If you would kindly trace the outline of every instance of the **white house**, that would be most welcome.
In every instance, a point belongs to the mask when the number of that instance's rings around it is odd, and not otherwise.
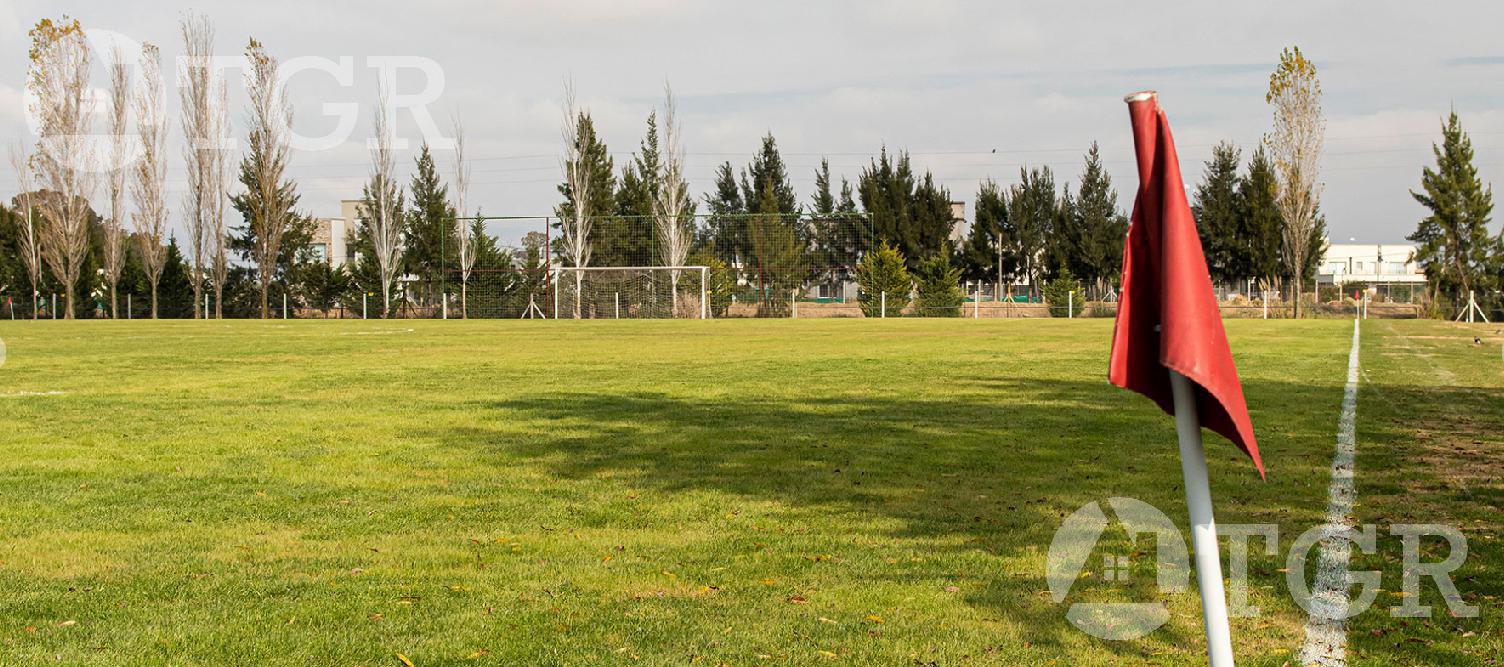
[[[1410,244],[1366,244],[1349,243],[1329,245],[1318,267],[1317,283],[1322,284],[1363,284],[1372,285],[1425,284],[1426,277],[1414,260],[1414,246]]]

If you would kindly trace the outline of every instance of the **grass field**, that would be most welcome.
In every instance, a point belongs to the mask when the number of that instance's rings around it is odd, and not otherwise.
[[[1048,594],[1043,563],[1061,519],[1090,500],[1138,497],[1185,524],[1172,422],[1146,400],[1108,386],[1104,377],[1111,320],[885,320],[670,322],[0,322],[8,357],[0,370],[0,480],[0,664],[412,665],[995,665],[1198,664],[1205,658],[1196,593],[1170,596],[1172,622],[1139,642],[1102,642],[1072,628]],[[1378,523],[1445,522],[1465,529],[1472,552],[1457,581],[1481,619],[1431,618],[1398,620],[1379,607],[1352,621],[1350,656],[1355,664],[1492,664],[1503,654],[1504,375],[1494,328],[1411,321],[1364,322],[1357,475],[1359,520]],[[1231,444],[1207,435],[1211,474],[1220,522],[1277,522],[1283,544],[1323,519],[1352,322],[1235,320],[1227,323],[1270,474],[1264,483]],[[1287,595],[1282,560],[1252,549],[1252,600],[1264,614],[1233,621],[1240,665],[1285,665],[1300,649],[1304,616]],[[1140,600],[1154,582],[1153,558],[1135,559],[1128,588],[1083,579],[1078,595]],[[1399,587],[1399,540],[1381,537],[1379,554],[1357,564],[1384,571],[1384,605]],[[1127,545],[1111,532],[1103,548]]]

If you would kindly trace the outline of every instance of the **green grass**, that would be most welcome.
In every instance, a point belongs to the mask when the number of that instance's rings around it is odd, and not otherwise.
[[[1171,623],[1139,642],[1103,642],[1072,629],[1044,583],[1045,553],[1063,517],[1089,501],[1131,495],[1186,523],[1172,422],[1146,400],[1107,385],[1104,372],[1111,320],[884,320],[677,322],[0,322],[9,357],[0,369],[0,480],[0,664],[342,665],[464,665],[983,665],[1198,664],[1205,656],[1196,593],[1170,595]],[[1359,512],[1363,520],[1447,520],[1467,527],[1473,553],[1458,582],[1484,611],[1483,619],[1400,620],[1378,609],[1355,620],[1353,648],[1358,664],[1477,664],[1501,654],[1499,522],[1504,415],[1498,348],[1472,348],[1470,334],[1446,323],[1367,322],[1359,413]],[[1264,483],[1231,444],[1207,435],[1219,521],[1279,523],[1284,544],[1322,520],[1351,329],[1348,321],[1227,322],[1271,477]],[[1282,665],[1296,655],[1304,617],[1285,592],[1283,561],[1254,550],[1252,600],[1265,613],[1233,622],[1241,665]],[[1140,599],[1153,583],[1153,559],[1136,559],[1130,588],[1083,581],[1072,599]],[[1386,571],[1385,588],[1398,589],[1398,542],[1367,562]],[[1110,535],[1103,549],[1126,548],[1125,535]]]

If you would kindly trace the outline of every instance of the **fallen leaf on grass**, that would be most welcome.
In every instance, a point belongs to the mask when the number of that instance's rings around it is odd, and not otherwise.
[[[880,616],[874,615],[869,615],[864,619],[868,621],[879,624],[883,624],[884,620]]]
[[[57,627],[69,627],[77,624],[76,620],[66,620],[57,624]]]
[[[473,652],[467,656],[467,659],[472,660],[489,654],[489,651],[486,649],[480,649]]]
[[[802,596],[798,595],[792,595],[787,598],[787,602],[793,604],[800,605],[804,605],[809,603],[808,599]]]
[[[408,658],[404,654],[398,653],[394,655],[401,663],[407,667],[414,667],[414,663]]]

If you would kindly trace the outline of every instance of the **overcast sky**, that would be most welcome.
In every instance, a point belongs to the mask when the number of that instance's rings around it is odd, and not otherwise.
[[[1195,184],[1213,143],[1230,139],[1249,153],[1270,124],[1262,93],[1282,46],[1299,45],[1319,66],[1329,123],[1323,167],[1324,207],[1334,241],[1395,242],[1412,230],[1422,211],[1410,198],[1448,108],[1455,106],[1474,141],[1481,173],[1490,183],[1504,172],[1504,48],[1499,41],[1504,3],[1455,1],[1440,9],[1418,2],[1077,3],[917,0],[708,2],[704,0],[589,0],[584,2],[263,0],[193,4],[6,0],[0,6],[0,140],[30,142],[22,101],[29,24],[65,12],[86,26],[160,44],[169,59],[181,53],[177,22],[187,8],[207,13],[217,28],[216,52],[232,57],[254,36],[283,61],[297,57],[352,58],[355,86],[339,86],[327,73],[303,72],[289,84],[300,135],[327,135],[338,123],[325,104],[362,103],[354,136],[336,148],[295,152],[292,166],[307,212],[338,216],[338,200],[357,197],[368,167],[365,148],[376,78],[370,56],[417,56],[433,60],[442,72],[442,92],[429,109],[443,131],[454,113],[463,117],[473,169],[472,202],[491,215],[548,215],[557,199],[560,107],[564,77],[571,77],[620,166],[639,145],[646,116],[660,101],[665,78],[678,93],[692,188],[697,195],[710,187],[713,168],[724,159],[743,166],[768,130],[777,136],[802,201],[807,201],[821,155],[851,180],[881,145],[907,150],[970,208],[980,179],[1016,182],[1020,165],[1050,165],[1060,180],[1076,180],[1083,151],[1098,140],[1127,209],[1135,182],[1124,93],[1157,88],[1177,136],[1187,183]],[[397,92],[416,93],[425,81],[416,70],[400,73]],[[422,139],[412,114],[402,113],[397,128],[415,144]],[[169,186],[181,192],[183,166],[175,151]],[[0,191],[14,192],[15,174],[0,166]],[[232,88],[232,119],[243,122],[243,97]],[[176,90],[169,83],[170,112],[176,132]],[[437,155],[447,173],[450,153]]]

